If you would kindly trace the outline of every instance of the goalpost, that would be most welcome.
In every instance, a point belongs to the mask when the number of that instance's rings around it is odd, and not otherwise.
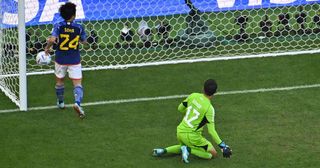
[[[17,3],[10,5],[5,4],[3,0],[1,0],[0,11],[1,15],[0,16],[0,90],[14,102],[19,107],[21,111],[27,111],[27,93],[26,60],[26,50],[25,27],[25,4],[24,0],[19,0]],[[5,15],[4,9],[11,11],[18,11],[17,15]],[[3,23],[7,21],[11,22],[18,26],[10,26]]]
[[[123,69],[131,67],[151,66],[158,65],[247,58],[303,54],[320,52],[320,17],[319,0],[272,0],[268,1],[256,0],[249,0],[245,1],[235,0],[144,0],[137,1],[133,0],[69,0],[77,5],[76,21],[81,23],[87,31],[89,46],[81,46],[82,63],[84,70],[115,69]],[[0,89],[24,111],[27,110],[27,75],[35,75],[53,73],[53,65],[37,65],[35,61],[36,54],[44,49],[46,38],[50,35],[53,24],[62,20],[57,11],[62,3],[58,0],[0,0]]]

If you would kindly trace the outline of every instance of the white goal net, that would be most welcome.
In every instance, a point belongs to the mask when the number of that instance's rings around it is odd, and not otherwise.
[[[16,19],[19,17],[12,17],[12,15],[5,14],[4,11],[17,11],[18,7],[17,3],[13,1],[13,2],[9,4],[5,4],[3,0],[1,0],[0,9],[1,14],[0,17],[0,88],[12,101],[18,105],[20,104],[19,101],[19,65],[18,42],[18,35],[17,26],[9,25],[3,23],[7,22],[11,22],[17,24],[18,20]]]
[[[199,61],[253,57],[320,52],[320,23],[319,0],[272,0],[268,1],[256,0],[141,0],[69,0],[77,5],[76,21],[82,24],[87,32],[89,45],[81,47],[82,63],[85,70],[117,68]],[[26,46],[27,70],[28,74],[53,73],[53,64],[46,66],[38,66],[35,61],[35,56],[38,52],[43,50],[47,39],[51,32],[53,24],[62,20],[58,12],[60,5],[64,3],[57,0],[25,0]],[[17,77],[13,74],[18,74],[17,43],[17,4],[17,0],[1,0],[1,30],[0,45],[1,43],[0,83],[1,89],[7,91],[9,95],[17,95]]]

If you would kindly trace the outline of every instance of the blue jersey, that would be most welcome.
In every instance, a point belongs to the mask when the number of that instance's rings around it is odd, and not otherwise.
[[[52,32],[52,36],[56,37],[58,40],[57,47],[55,52],[56,58],[55,56],[55,60],[58,64],[65,65],[72,65],[79,64],[81,59],[80,60],[79,41],[85,41],[86,39],[86,34],[84,29],[81,25],[76,23],[63,21],[59,23],[55,24]]]

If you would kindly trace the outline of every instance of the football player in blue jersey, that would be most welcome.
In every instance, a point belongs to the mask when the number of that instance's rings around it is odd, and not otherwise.
[[[83,98],[82,75],[81,63],[79,47],[79,42],[86,44],[86,34],[84,29],[81,25],[74,22],[76,15],[76,5],[72,3],[68,2],[61,6],[59,10],[60,14],[64,21],[55,24],[52,33],[52,35],[48,38],[47,45],[45,48],[46,55],[49,55],[50,48],[56,43],[57,47],[55,53],[55,69],[56,83],[55,87],[57,98],[57,106],[62,109],[65,108],[64,101],[64,77],[68,71],[69,78],[72,80],[74,88],[73,92],[74,92],[75,103],[74,103],[73,107],[81,119],[85,117],[84,109],[81,106],[81,102]]]

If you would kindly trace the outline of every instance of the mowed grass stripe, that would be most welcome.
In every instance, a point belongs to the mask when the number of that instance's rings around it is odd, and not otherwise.
[[[181,95],[174,95],[166,96],[150,97],[140,98],[124,99],[112,100],[102,101],[83,103],[82,106],[93,106],[97,105],[118,104],[124,103],[143,102],[147,101],[164,100],[168,100],[173,99],[184,98],[188,96],[187,94],[183,94]],[[307,85],[291,86],[285,87],[265,88],[255,89],[249,90],[229,91],[222,91],[217,93],[216,95],[227,95],[238,94],[259,93],[267,92],[280,91],[285,91],[302,89],[315,88],[319,88],[320,84],[310,84],[312,85]],[[44,106],[42,107],[32,107],[28,108],[28,111],[44,110],[49,109],[54,109],[58,107],[54,106]],[[18,109],[9,109],[7,110],[0,110],[0,113],[14,112],[18,112],[20,110]],[[67,104],[66,107],[70,107],[74,104]]]

